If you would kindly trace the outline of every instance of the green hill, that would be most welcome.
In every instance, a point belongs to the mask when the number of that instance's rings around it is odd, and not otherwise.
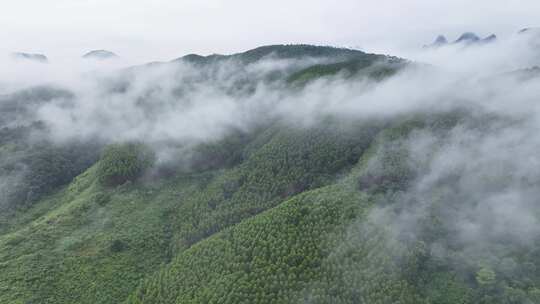
[[[301,45],[271,45],[259,47],[245,52],[228,55],[216,55],[203,56],[195,54],[190,54],[176,59],[177,61],[182,60],[195,63],[216,63],[214,62],[230,59],[237,60],[245,64],[251,64],[266,59],[313,59],[317,58],[324,59],[330,59],[333,61],[346,61],[354,58],[365,57],[366,53],[356,50],[339,48],[327,46]]]
[[[331,125],[323,129],[301,131],[277,126],[270,129],[246,147],[246,160],[231,169],[219,169],[169,178],[150,185],[134,183],[111,189],[100,184],[95,166],[79,177],[62,191],[35,204],[19,222],[11,223],[2,237],[1,255],[6,276],[2,276],[3,301],[38,298],[40,303],[101,302],[114,302],[128,295],[127,291],[135,288],[139,280],[158,266],[167,262],[178,253],[219,231],[277,205],[291,195],[329,183],[343,170],[350,167],[369,143],[373,131],[357,133],[363,136],[354,138],[351,133],[335,131],[337,125]],[[95,288],[84,288],[91,281]],[[119,281],[118,273],[126,276]],[[41,270],[36,274],[36,264]]]
[[[540,303],[540,240],[535,231],[536,218],[540,218],[538,174],[517,165],[515,157],[527,158],[534,170],[535,158],[522,148],[535,141],[530,137],[519,135],[525,123],[469,105],[409,112],[388,116],[351,116],[321,113],[315,122],[287,117],[264,117],[243,128],[232,128],[213,138],[197,142],[153,141],[149,138],[111,141],[97,136],[66,141],[52,140],[50,125],[37,119],[36,107],[56,102],[72,110],[77,94],[68,90],[39,88],[2,97],[0,129],[0,303],[149,303],[451,303]],[[161,83],[151,83],[136,92],[130,91],[143,71],[152,74],[154,66],[123,70],[97,94],[108,102],[128,96],[148,120],[160,120],[155,111],[171,102],[191,103],[190,94],[201,86],[228,98],[251,96],[263,84],[284,94],[301,94],[313,81],[324,79],[378,83],[389,79],[409,63],[400,59],[337,48],[298,45],[261,47],[241,54],[204,56],[189,55],[171,63],[159,64],[174,68],[185,63],[190,69],[173,70],[169,96]],[[291,60],[297,62],[285,67],[258,68],[269,60]],[[505,154],[510,143],[518,148]],[[143,78],[145,84],[154,78]]]

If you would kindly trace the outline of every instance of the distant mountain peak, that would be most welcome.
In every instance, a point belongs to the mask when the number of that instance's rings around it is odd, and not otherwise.
[[[457,39],[453,42],[451,44],[456,44],[475,45],[486,44],[494,42],[497,40],[497,35],[493,34],[482,39],[479,36],[472,32],[465,32]],[[438,35],[434,42],[428,45],[424,45],[424,48],[436,48],[445,46],[450,44],[445,36],[443,35]]]
[[[114,53],[110,51],[104,50],[93,50],[83,55],[82,57],[88,59],[101,59],[99,60],[105,59],[109,59],[116,58],[119,56]]]
[[[518,34],[531,34],[540,33],[540,27],[530,27],[528,28],[524,28],[519,31]]]
[[[519,34],[529,32],[534,28],[524,28],[522,29],[517,33],[521,33]]]
[[[425,45],[424,48],[440,47],[448,44],[448,42],[447,38],[443,35],[438,35],[440,36],[437,36],[434,42],[428,45]]]
[[[25,60],[42,63],[48,63],[48,59],[45,55],[41,54],[37,54],[21,52],[14,52],[13,54],[12,52],[12,57],[18,60]]]
[[[471,32],[466,32],[462,34],[454,43],[472,43],[480,41],[480,38],[475,33]]]
[[[448,42],[447,38],[443,35],[439,35],[434,42],[434,44],[444,44],[448,43]]]
[[[489,43],[493,42],[497,40],[497,36],[495,34],[491,34],[491,35],[480,40],[481,43]]]

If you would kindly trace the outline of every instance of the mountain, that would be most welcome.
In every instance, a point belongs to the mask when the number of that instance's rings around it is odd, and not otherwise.
[[[259,47],[248,51],[229,55],[216,54],[205,56],[194,54],[190,54],[180,57],[169,62],[156,62],[142,66],[138,66],[127,69],[128,73],[141,70],[150,67],[164,67],[173,64],[185,64],[192,65],[200,71],[204,80],[211,80],[215,78],[213,75],[219,67],[226,66],[230,67],[229,72],[236,74],[228,79],[236,79],[236,85],[245,88],[253,89],[259,79],[268,82],[286,80],[289,85],[302,86],[319,78],[344,75],[351,77],[357,76],[382,79],[392,75],[409,63],[405,60],[391,56],[370,54],[357,50],[324,46],[298,44],[296,45],[271,45]],[[280,68],[275,69],[269,68],[263,73],[258,73],[252,77],[243,76],[250,67],[264,64],[271,66],[271,63],[282,63],[275,66],[285,66],[284,70]],[[289,62],[295,62],[295,64],[286,64]]]
[[[439,35],[432,44],[426,45],[425,44],[424,48],[435,48],[447,45],[448,43],[448,42],[447,38],[443,35]]]
[[[110,51],[104,50],[93,50],[83,55],[82,57],[86,59],[95,59],[100,60],[109,59],[113,59],[118,57],[116,54]]]
[[[494,34],[491,35],[486,37],[480,40],[480,43],[491,43],[496,41],[497,40],[497,36]]]
[[[439,35],[436,39],[434,43],[435,44],[444,44],[448,43],[448,42],[445,36],[441,35]]]
[[[30,61],[40,63],[47,63],[48,59],[45,55],[41,54],[36,54],[20,52],[16,52],[11,54],[14,59],[21,60]]]
[[[251,64],[266,59],[278,59],[280,60],[306,58],[315,58],[328,59],[334,61],[341,61],[349,59],[361,57],[367,54],[358,50],[332,47],[326,46],[318,46],[297,44],[299,45],[272,45],[264,46],[249,50],[245,52],[229,55],[222,55],[216,54],[207,56],[203,56],[195,54],[190,54],[176,59],[176,61],[185,61],[193,63],[212,62],[226,60],[237,60],[244,64]]]
[[[168,303],[495,303],[540,303],[540,235],[537,230],[539,183],[536,129],[527,129],[529,115],[512,117],[474,100],[486,90],[489,101],[510,97],[511,107],[534,100],[517,83],[530,90],[538,79],[538,68],[525,69],[474,82],[452,82],[451,96],[425,95],[432,90],[429,74],[434,68],[390,56],[330,47],[303,45],[270,45],[231,55],[187,55],[175,60],[128,68],[100,78],[82,87],[35,87],[0,96],[0,303]]]
[[[493,34],[484,38],[480,38],[479,36],[474,33],[470,32],[466,32],[459,36],[453,43],[449,43],[445,36],[441,35],[438,36],[433,43],[424,46],[424,48],[437,48],[446,46],[459,44],[469,46],[479,45],[492,43],[497,40],[497,35]]]
[[[532,27],[528,28],[524,28],[519,31],[518,34],[531,33],[540,31],[540,28],[538,27]]]
[[[473,43],[479,42],[480,40],[480,39],[475,33],[469,32],[465,32],[467,33],[463,33],[458,39],[454,41],[455,44],[464,43],[468,44]]]

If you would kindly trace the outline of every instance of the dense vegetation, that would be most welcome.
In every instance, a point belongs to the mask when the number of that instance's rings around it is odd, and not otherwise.
[[[417,186],[444,145],[463,127],[482,136],[502,126],[517,124],[491,114],[474,115],[467,108],[373,118],[346,118],[326,115],[315,124],[298,123],[272,117],[246,129],[226,131],[223,136],[190,146],[174,142],[165,160],[157,161],[160,145],[140,142],[108,143],[97,140],[55,142],[47,139],[48,126],[34,118],[30,106],[58,99],[68,102],[75,96],[60,90],[38,91],[7,96],[0,131],[0,211],[0,303],[424,303],[505,303],[540,303],[540,239],[532,238],[526,245],[508,237],[490,239],[480,248],[486,252],[470,252],[471,246],[457,236],[456,220],[466,210],[477,207],[477,197],[465,190],[470,180],[463,180],[465,168],[457,168],[420,191]],[[349,50],[303,46],[269,46],[230,56],[189,56],[182,59],[203,70],[200,78],[212,73],[218,61],[237,60],[248,66],[270,56],[287,59],[305,57],[331,59],[284,71],[279,81],[300,90],[311,80],[343,74],[351,82],[360,77],[380,80],[394,74],[405,63],[401,60]],[[533,185],[537,180],[522,181],[521,175],[503,166],[505,175],[499,178],[480,177],[476,179],[485,193],[497,193],[509,179],[517,179],[522,187]],[[141,98],[139,105],[152,115],[152,103],[162,100]],[[130,81],[122,79],[122,85],[113,88],[114,94],[123,94]],[[180,87],[174,96],[184,96],[186,87]],[[540,209],[533,204],[532,211],[540,215]],[[252,80],[242,78],[233,85]],[[12,113],[20,113],[14,124]],[[416,146],[422,146],[420,158]],[[42,140],[33,140],[38,133]],[[412,216],[415,225],[408,225]]]
[[[155,157],[150,149],[139,143],[129,143],[125,144],[117,144],[108,146],[104,151],[97,167],[98,180],[104,185],[111,186],[115,186],[120,185],[128,181],[134,181],[144,173],[149,168],[153,165]]]

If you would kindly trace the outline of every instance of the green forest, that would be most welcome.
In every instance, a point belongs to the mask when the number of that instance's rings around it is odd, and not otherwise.
[[[123,137],[112,127],[103,134],[59,140],[50,135],[57,129],[41,119],[35,109],[56,103],[74,112],[79,95],[69,89],[45,86],[28,88],[0,98],[0,304],[55,304],[250,303],[527,304],[540,302],[540,233],[534,234],[540,217],[538,155],[528,153],[529,133],[518,133],[526,123],[476,105],[436,106],[388,115],[354,115],[337,111],[317,112],[312,121],[275,114],[258,116],[242,125],[219,128],[219,136],[207,136],[200,131],[168,129],[154,142],[151,136]],[[259,94],[276,94],[276,101],[305,94],[321,94],[318,86],[362,83],[366,88],[398,78],[407,70],[431,69],[403,59],[340,48],[304,45],[266,46],[235,55],[189,55],[170,62],[124,69],[96,95],[107,100],[131,99],[137,111],[130,114],[154,122],[166,121],[157,108],[173,109],[169,102],[192,104],[197,102],[192,92],[204,85],[224,97],[222,103],[240,99],[240,109]],[[135,88],[142,73],[171,65],[188,66],[191,72],[174,72],[173,101],[163,98],[161,83],[144,90]],[[267,58],[288,63],[282,68],[259,71]],[[284,102],[287,109],[302,112],[301,97]],[[499,157],[497,148],[512,146],[521,147]],[[508,74],[482,79],[481,83],[497,83]],[[525,167],[516,165],[516,158],[529,162]],[[538,81],[537,73],[521,81]],[[175,140],[175,132],[189,135]],[[331,109],[331,99],[320,102]],[[202,122],[213,118],[201,116]],[[487,207],[485,201],[497,202]]]

